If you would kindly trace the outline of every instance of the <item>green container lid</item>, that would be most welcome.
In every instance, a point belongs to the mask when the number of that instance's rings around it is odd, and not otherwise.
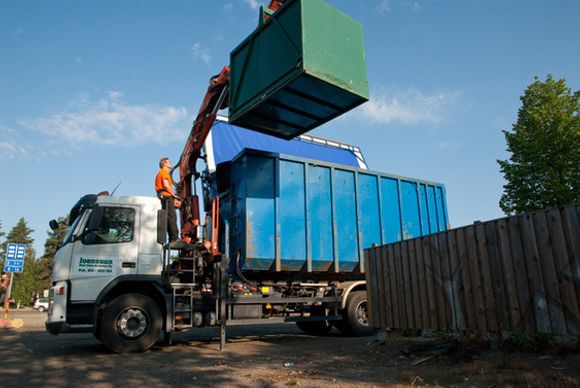
[[[364,48],[362,24],[337,10],[321,0],[289,0],[263,23],[235,49],[230,53],[230,72],[229,119],[231,123],[283,138],[289,139],[311,130],[367,101],[369,97]]]

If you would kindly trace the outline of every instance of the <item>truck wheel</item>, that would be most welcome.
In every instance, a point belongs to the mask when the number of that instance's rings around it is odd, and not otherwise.
[[[332,324],[328,321],[315,321],[309,322],[296,322],[296,324],[304,333],[312,335],[321,336],[328,334],[332,328]],[[325,310],[321,308],[312,310],[311,315],[314,316],[318,316],[325,315]]]
[[[368,317],[368,303],[366,293],[366,291],[355,291],[350,294],[348,298],[343,320],[336,322],[336,326],[343,334],[357,336],[369,336],[374,334],[376,330],[369,326]]]
[[[117,353],[122,353],[143,352],[153,346],[158,339],[160,335],[162,325],[161,321],[162,319],[160,310],[156,303],[148,297],[144,295],[135,293],[120,296],[113,300],[110,304],[106,306],[101,317],[101,338],[103,342],[108,348]]]

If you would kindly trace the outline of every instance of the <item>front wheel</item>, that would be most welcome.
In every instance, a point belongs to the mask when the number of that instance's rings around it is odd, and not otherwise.
[[[38,311],[42,313],[46,311],[45,307],[44,306],[40,306],[38,309]]]
[[[350,294],[348,298],[344,314],[344,319],[336,323],[337,328],[344,334],[358,336],[367,336],[374,335],[376,331],[375,329],[369,326],[368,315],[368,303],[366,291],[355,291]]]
[[[146,296],[141,294],[126,294],[118,297],[106,306],[101,317],[100,332],[100,336],[103,342],[108,348],[117,353],[123,353],[144,352],[154,345],[160,335],[162,324],[162,317],[159,307],[153,300]]]

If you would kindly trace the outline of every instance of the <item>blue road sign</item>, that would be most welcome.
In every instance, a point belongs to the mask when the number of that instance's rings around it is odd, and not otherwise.
[[[23,271],[23,267],[8,266],[4,266],[4,272],[7,273],[22,273]]]
[[[19,273],[23,272],[24,261],[26,249],[26,244],[20,244],[10,243],[7,245],[5,265],[4,268],[4,272],[9,273]]]
[[[10,243],[7,245],[7,249],[6,258],[8,260],[24,260],[24,258],[26,250],[26,245],[24,244],[20,244]]]

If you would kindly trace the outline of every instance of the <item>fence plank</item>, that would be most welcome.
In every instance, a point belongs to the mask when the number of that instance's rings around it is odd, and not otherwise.
[[[375,263],[376,273],[373,279],[374,279],[377,289],[383,290],[376,295],[376,305],[379,307],[374,315],[374,318],[378,324],[377,328],[384,329],[385,317],[385,309],[386,305],[385,300],[387,297],[384,286],[381,281],[382,275],[381,275],[384,270],[384,261],[382,256],[383,250],[382,248],[374,248],[375,256]]]
[[[431,259],[432,257],[431,266],[431,274],[435,291],[435,295],[437,302],[437,328],[443,330],[448,327],[446,318],[448,307],[444,291],[441,286],[440,281],[442,276],[441,265],[441,258],[438,239],[438,234],[436,234],[430,239]]]
[[[495,221],[485,223],[485,233],[487,237],[489,258],[489,263],[492,276],[491,278],[493,286],[496,311],[496,318],[497,316],[500,330],[505,331],[509,329],[509,321],[505,291],[504,286],[505,282],[501,263],[502,259],[499,248]]]
[[[566,321],[567,334],[572,335],[576,335],[580,334],[580,309],[574,286],[573,280],[567,275],[570,271],[571,261],[571,256],[567,249],[564,233],[563,224],[563,220],[561,214],[562,209],[554,209],[547,213],[548,226],[558,280],[562,302],[562,309],[565,315]]]
[[[410,288],[412,292],[413,308],[413,328],[421,328],[422,318],[420,303],[420,297],[418,283],[418,279],[417,260],[414,243],[414,240],[408,240],[404,243],[407,247],[408,253],[409,270],[410,278]]]
[[[386,289],[389,293],[389,298],[387,301],[388,305],[386,321],[389,328],[395,327],[395,321],[394,316],[396,309],[396,304],[397,302],[394,296],[396,290],[393,290],[392,282],[393,264],[392,258],[389,254],[389,250],[393,248],[385,247],[384,252],[385,256],[384,257],[386,268],[384,276],[384,280]]]
[[[470,226],[466,228],[467,248],[470,274],[474,292],[474,299],[476,311],[477,325],[477,329],[484,332],[488,330],[485,312],[485,303],[482,280],[479,262],[480,261],[475,234],[475,226]]]
[[[384,327],[392,327],[393,322],[392,319],[392,308],[393,310],[392,293],[388,276],[390,263],[388,255],[388,251],[387,247],[383,246],[380,251],[381,253],[380,257],[382,265],[382,273],[379,275],[384,292],[383,291],[384,296],[383,307],[380,317],[383,322]]]
[[[371,287],[367,287],[367,297],[369,298],[368,302],[373,304],[370,310],[371,325],[376,328],[381,328],[383,322],[380,318],[380,313],[384,306],[382,299],[383,290],[378,280],[379,275],[382,269],[381,266],[380,254],[381,248],[373,248],[369,250],[365,250],[365,254],[369,251],[369,258],[373,258],[364,264],[366,264],[366,274],[373,273],[370,277],[372,282]]]
[[[457,247],[458,251],[459,269],[461,276],[461,285],[459,288],[460,299],[462,303],[463,310],[465,314],[466,328],[473,330],[477,328],[477,321],[474,310],[475,303],[473,297],[473,289],[470,274],[465,237],[465,228],[459,228],[456,233]]]
[[[424,238],[417,238],[412,242],[415,246],[415,252],[417,260],[417,285],[419,293],[419,297],[421,314],[421,328],[430,328],[429,313],[428,295],[427,291],[425,271],[423,251],[422,246],[422,242]]]
[[[404,290],[404,298],[406,317],[406,328],[414,328],[414,315],[413,296],[412,283],[411,285],[410,275],[408,245],[406,241],[400,243],[400,255],[402,274],[402,278]]]
[[[493,279],[491,275],[490,260],[488,249],[488,243],[485,232],[484,224],[480,223],[475,226],[475,232],[478,249],[479,263],[481,272],[482,286],[484,296],[485,316],[488,331],[497,333],[499,331],[498,316],[496,306]]]
[[[571,206],[564,208],[563,217],[566,245],[567,249],[570,254],[570,262],[569,271],[567,271],[567,275],[575,285],[576,295],[577,300],[580,301],[580,204],[576,204],[575,206]]]
[[[431,244],[430,242],[431,238],[424,238],[421,243],[422,247],[424,261],[426,282],[426,287],[428,295],[430,329],[436,329],[439,327],[438,322],[438,308],[434,282],[433,281],[433,274],[431,254]]]
[[[454,323],[454,330],[466,330],[465,310],[465,306],[464,302],[461,298],[462,294],[459,290],[463,287],[461,273],[461,268],[458,256],[458,243],[456,234],[457,230],[451,230],[446,233],[449,259],[450,273],[450,285],[453,295],[453,306],[452,315]]]
[[[437,235],[439,250],[441,265],[441,274],[439,280],[439,286],[446,302],[445,317],[445,328],[453,328],[453,316],[455,308],[454,303],[455,299],[452,285],[451,284],[451,278],[447,237],[446,239],[448,233],[439,233]]]
[[[539,261],[542,268],[542,272],[545,291],[544,299],[548,307],[551,323],[553,333],[564,335],[567,333],[564,313],[561,308],[562,304],[558,281],[547,223],[545,211],[533,213],[532,217],[535,227],[538,250],[541,258]]]
[[[509,319],[509,327],[513,328],[522,321],[522,316],[518,296],[517,283],[514,274],[514,262],[510,245],[508,226],[506,219],[501,219],[497,221],[496,227],[499,249],[500,250],[502,259],[500,264],[502,267],[503,277],[500,281],[505,285],[505,294],[507,302],[507,308]]]
[[[535,313],[534,314],[533,296],[530,292],[529,280],[527,276],[528,271],[526,261],[524,256],[523,241],[524,238],[521,231],[521,227],[518,217],[511,217],[506,220],[509,227],[510,246],[513,254],[513,265],[520,309],[521,321],[516,323],[513,328],[521,331],[532,332],[536,330]]]
[[[373,278],[376,284],[378,292],[374,292],[374,297],[375,303],[379,304],[379,309],[376,310],[374,317],[377,321],[377,323],[380,327],[380,329],[384,329],[384,325],[385,323],[383,319],[384,315],[384,308],[385,310],[384,300],[387,296],[384,291],[384,288],[381,288],[381,283],[380,285],[379,279],[381,275],[380,271],[384,271],[384,261],[382,257],[384,249],[383,247],[379,247],[374,250],[375,258],[374,268],[377,270],[376,277]]]
[[[364,253],[365,267],[368,271],[365,271],[365,279],[367,286],[367,297],[369,316],[369,324],[371,327],[375,327],[375,320],[373,317],[375,309],[379,307],[373,300],[373,291],[376,291],[378,288],[372,279],[377,272],[375,266],[371,266],[371,261],[370,257],[372,256],[375,249],[365,250]]]
[[[401,321],[399,316],[399,312],[400,304],[398,296],[400,290],[397,284],[397,277],[396,264],[394,251],[394,247],[392,244],[387,246],[388,259],[389,265],[389,270],[390,288],[392,293],[393,309],[392,311],[393,315],[393,328],[402,328]]]
[[[548,333],[552,331],[550,319],[549,311],[545,302],[545,293],[538,249],[536,243],[536,238],[531,214],[524,214],[518,218],[522,234],[524,254],[527,270],[527,275],[529,280],[531,300],[535,317],[536,331],[541,332]]]

